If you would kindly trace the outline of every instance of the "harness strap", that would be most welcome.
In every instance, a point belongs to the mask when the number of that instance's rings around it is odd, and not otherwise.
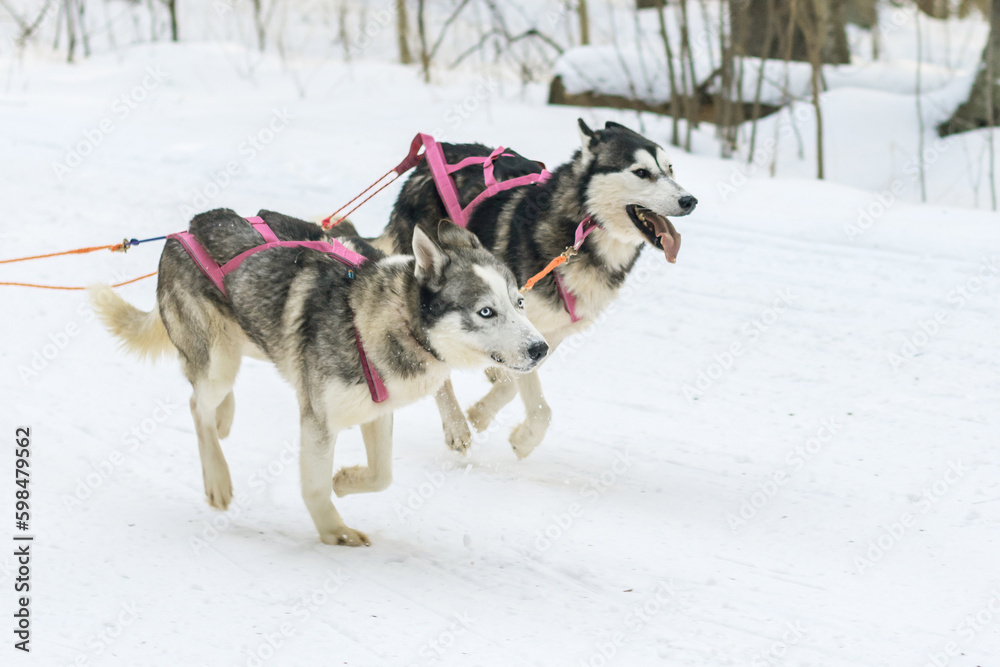
[[[456,224],[464,228],[468,225],[469,217],[479,204],[500,192],[520,186],[545,182],[551,178],[551,173],[541,164],[541,172],[528,174],[501,182],[497,181],[494,174],[494,163],[500,157],[514,157],[502,146],[498,146],[487,156],[472,156],[464,159],[455,164],[450,164],[446,161],[442,145],[430,135],[419,132],[412,141],[408,155],[394,170],[397,177],[417,165],[422,159],[426,159],[432,178],[449,218]],[[579,224],[575,232],[573,246],[569,247],[560,257],[553,260],[538,274],[528,281],[522,291],[530,290],[535,283],[551,271],[555,279],[557,290],[573,323],[583,319],[576,314],[576,297],[565,287],[562,277],[553,270],[580,249],[587,236],[598,227],[589,214]],[[460,204],[452,173],[477,164],[483,165],[485,189],[480,193],[463,209]],[[422,145],[425,152],[419,153]]]
[[[224,295],[228,296],[224,284],[224,275],[221,268],[211,257],[200,242],[188,231],[168,235],[167,239],[173,239],[179,241],[198,267],[216,286]]]
[[[335,239],[327,241],[281,241],[267,224],[258,216],[246,218],[264,238],[265,243],[239,254],[221,267],[211,257],[207,251],[194,235],[187,231],[168,235],[167,239],[175,239],[179,241],[201,270],[218,288],[228,298],[224,283],[225,276],[233,272],[251,255],[275,247],[303,247],[324,253],[352,269],[356,269],[368,259],[364,256],[351,250]],[[388,392],[377,370],[367,357],[355,323],[354,328],[355,340],[363,373],[374,403],[381,403],[388,399]]]
[[[592,220],[592,216],[588,215],[579,223],[575,231],[573,248],[577,251],[581,248],[584,241],[598,226],[598,224]]]
[[[409,154],[393,171],[400,175],[418,164],[421,159],[426,159],[431,175],[448,216],[456,224],[465,228],[472,213],[482,201],[502,191],[524,185],[545,182],[552,176],[543,165],[541,173],[528,174],[501,182],[497,181],[494,175],[494,162],[500,157],[515,157],[510,153],[505,153],[505,147],[499,146],[488,156],[473,156],[466,158],[455,164],[448,164],[441,144],[430,135],[419,132],[412,141]],[[476,197],[463,209],[460,204],[457,190],[451,174],[462,169],[478,164],[483,166],[485,190]],[[425,152],[419,152],[421,145]]]
[[[555,270],[553,274],[556,284],[557,291],[563,302],[566,310],[570,317],[572,323],[576,323],[582,319],[576,312],[576,299],[574,294],[565,287],[562,276]],[[591,216],[587,215],[579,224],[575,231],[573,249],[574,253],[579,250],[587,237],[591,233],[599,226],[593,221]]]
[[[460,205],[455,184],[448,171],[448,165],[445,159],[441,144],[433,139],[430,135],[419,134],[424,144],[426,160],[439,194],[447,212],[452,221],[463,228],[467,226],[467,221]]]
[[[574,294],[566,289],[561,275],[557,272],[553,272],[553,277],[555,281],[557,291],[564,304],[566,310],[570,317],[571,322],[575,323],[582,318],[576,314],[576,300]]]

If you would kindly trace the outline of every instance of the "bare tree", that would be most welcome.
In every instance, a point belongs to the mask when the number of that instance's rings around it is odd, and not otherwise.
[[[63,12],[65,19],[68,41],[68,45],[67,62],[70,63],[74,62],[76,46],[76,28],[74,0],[64,0],[65,4]]]
[[[76,1],[78,13],[77,20],[77,25],[84,52],[84,57],[89,57],[91,52],[90,49],[89,35],[86,25],[85,13],[86,5],[86,0],[78,0]]]
[[[409,31],[409,25],[406,4],[406,0],[396,0],[397,28],[397,36],[400,62],[403,64],[411,64],[413,60],[408,41]]]
[[[472,54],[484,51],[488,45],[492,45],[495,57],[498,61],[501,56],[512,52],[515,44],[525,43],[536,46],[538,53],[550,67],[555,59],[550,59],[540,47],[544,45],[553,50],[557,55],[561,55],[565,50],[561,44],[534,25],[518,33],[511,31],[506,22],[501,5],[497,0],[483,0],[482,5],[486,7],[490,17],[491,27],[481,34],[477,42],[458,55],[450,67],[456,67]],[[533,75],[532,65],[526,55],[516,62],[524,80],[529,80]],[[465,4],[459,4],[456,10],[461,9]]]
[[[746,55],[777,59],[786,59],[808,63],[811,58],[803,26],[807,24],[801,20],[790,21],[792,13],[825,16],[821,23],[824,32],[822,61],[826,63],[849,63],[850,56],[846,34],[846,7],[841,6],[845,0],[821,0],[817,3],[810,2],[796,6],[797,0],[746,0],[748,9],[734,14],[734,19],[748,24],[733,30],[745,29],[749,35],[763,35],[767,29],[767,23],[774,22],[777,27],[791,26],[791,30],[766,48],[760,40],[750,39],[746,45]]]
[[[721,157],[730,158],[736,146],[736,137],[735,108],[733,102],[735,68],[732,30],[731,25],[727,25],[727,14],[724,10],[719,13],[719,38],[721,61],[719,69],[720,77],[720,84],[716,107],[716,123],[717,131],[721,140]],[[706,19],[706,31],[709,24]]]
[[[18,26],[19,33],[14,41],[18,49],[23,49],[24,47],[34,34],[49,11],[52,4],[53,0],[46,0],[35,18],[31,19],[27,16],[21,16],[12,8],[6,0],[0,0],[0,4],[10,15]]]
[[[166,6],[168,10],[170,19],[171,39],[174,43],[179,41],[178,32],[177,9],[177,0],[161,0]]]
[[[917,46],[917,59],[915,101],[918,124],[918,160],[921,201],[926,203],[926,184],[924,156],[924,136],[925,130],[922,109],[922,80],[923,42],[919,12],[914,15]]]
[[[1000,107],[1000,86],[994,73],[1000,73],[1000,0],[993,0],[990,15],[991,30],[967,101],[960,105],[949,119],[938,128],[941,136],[952,134],[978,128],[996,126],[998,118],[993,112]]]
[[[824,45],[826,36],[826,28],[829,24],[828,7],[822,0],[811,0],[811,11],[799,13],[799,17],[802,33],[805,37],[811,70],[811,89],[816,121],[816,135],[817,179],[824,180],[824,168],[823,120],[820,99],[820,94],[822,86],[822,73]]]
[[[425,16],[425,0],[418,0],[418,11],[417,15],[418,31],[421,49],[420,58],[425,83],[430,83],[430,64],[444,40],[449,28],[468,4],[470,0],[461,0],[454,8],[443,24],[440,32],[433,45],[429,47]]]
[[[273,0],[269,8],[265,13],[263,6],[263,0],[252,0],[253,6],[255,29],[258,43],[258,47],[261,52],[265,51],[266,41],[266,31],[276,4]]]
[[[755,153],[758,123],[761,111],[761,98],[765,74],[766,59],[761,58],[755,83],[755,90],[751,116],[752,121],[748,155],[748,161],[753,161]],[[775,30],[776,22],[771,19],[774,6],[774,0],[767,0],[765,7],[767,19],[765,23],[765,31],[763,41],[763,49],[765,53],[770,53],[775,37]],[[739,55],[744,56],[748,53],[745,47],[749,39],[749,23],[745,21],[737,21],[733,21],[738,28],[734,26],[734,30],[740,29],[740,36],[737,42]],[[741,11],[746,11],[750,3],[746,2],[739,2]]]
[[[578,0],[578,5],[577,10],[579,18],[580,34],[580,43],[583,45],[590,45],[589,15],[587,1],[588,0]]]
[[[672,134],[671,143],[675,146],[680,146],[679,135],[679,121],[681,110],[680,105],[681,101],[676,79],[673,53],[666,25],[665,8],[665,2],[657,6],[660,34],[664,47],[668,73],[670,92],[670,111],[672,118]]]
[[[338,36],[344,52],[344,62],[350,62],[351,58],[351,46],[348,32],[347,23],[348,13],[347,0],[341,0],[338,9]]]
[[[696,94],[697,83],[695,78],[694,61],[690,45],[690,38],[687,5],[687,0],[680,0],[679,4],[681,21],[680,25],[681,41],[680,63],[682,75],[681,79],[685,97],[686,122],[684,146],[685,150],[690,151],[693,126],[696,124],[698,111],[698,100]],[[690,79],[690,89],[687,83]]]
[[[916,4],[920,11],[933,18],[940,19],[946,19],[949,15],[949,4],[948,0],[916,0]]]
[[[425,13],[425,0],[418,0],[417,13],[417,26],[420,45],[420,54],[421,66],[425,83],[429,83],[430,79],[429,69],[430,67],[430,53],[428,45],[426,28]]]

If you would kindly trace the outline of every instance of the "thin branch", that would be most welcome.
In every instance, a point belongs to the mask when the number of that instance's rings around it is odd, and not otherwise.
[[[918,155],[919,177],[921,196],[921,201],[926,204],[926,180],[924,158],[924,135],[925,131],[921,100],[922,96],[921,81],[923,53],[923,44],[920,15],[918,10],[914,15],[917,44],[917,57],[915,101],[918,124]]]
[[[464,8],[469,2],[469,0],[461,0],[443,24],[441,31],[428,56],[429,61],[433,59],[442,43],[449,27],[453,23]]]
[[[505,33],[503,29],[495,27],[483,34],[476,44],[462,52],[449,67],[453,69],[459,65],[464,59],[483,48],[491,36],[499,36],[505,38],[507,48],[512,44],[527,38],[534,37],[539,39],[554,49],[560,55],[564,54],[564,49],[556,42],[543,33],[534,28],[529,29],[522,33],[511,36]]]

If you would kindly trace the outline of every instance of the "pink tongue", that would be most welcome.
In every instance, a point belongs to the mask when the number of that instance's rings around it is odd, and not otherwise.
[[[645,217],[653,226],[657,236],[662,245],[666,260],[671,263],[675,263],[681,243],[681,236],[667,219],[658,215],[651,215],[647,213]]]

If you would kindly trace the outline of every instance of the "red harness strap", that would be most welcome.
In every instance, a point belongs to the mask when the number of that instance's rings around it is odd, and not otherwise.
[[[204,274],[213,282],[224,295],[228,296],[224,283],[225,276],[235,270],[251,255],[275,247],[303,247],[320,251],[355,270],[368,259],[351,250],[334,239],[328,241],[280,241],[267,224],[258,216],[246,218],[264,238],[265,243],[250,249],[238,255],[222,266],[215,262],[201,243],[188,231],[168,235],[167,238],[179,241]],[[388,392],[378,372],[367,358],[358,332],[355,325],[355,338],[363,372],[373,401],[378,404],[388,399]]]

